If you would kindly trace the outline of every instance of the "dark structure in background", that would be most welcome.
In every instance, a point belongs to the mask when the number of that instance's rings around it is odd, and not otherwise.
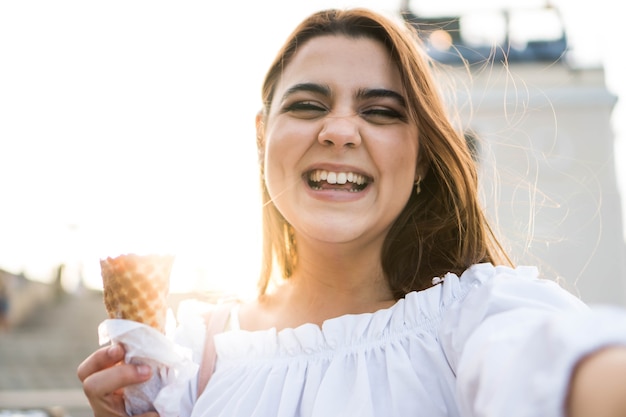
[[[544,8],[535,9],[511,10],[505,9],[493,12],[472,13],[474,18],[478,17],[491,27],[499,27],[501,30],[496,39],[472,41],[466,32],[463,24],[473,16],[421,16],[412,10],[408,0],[403,0],[400,12],[402,17],[418,29],[430,56],[440,62],[453,64],[462,62],[473,63],[488,61],[499,62],[558,62],[566,55],[568,45],[565,26],[558,9],[548,3]],[[523,25],[526,30],[534,25],[543,25],[548,22],[552,27],[548,28],[549,34],[539,34],[538,38],[522,39],[516,38],[511,28],[516,24]]]

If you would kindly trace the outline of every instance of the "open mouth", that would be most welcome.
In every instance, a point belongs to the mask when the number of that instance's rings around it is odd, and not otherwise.
[[[353,192],[359,192],[364,190],[372,181],[371,179],[361,174],[350,172],[336,172],[317,169],[318,170],[313,170],[305,174],[309,186],[314,190],[318,191],[325,190],[329,190]]]

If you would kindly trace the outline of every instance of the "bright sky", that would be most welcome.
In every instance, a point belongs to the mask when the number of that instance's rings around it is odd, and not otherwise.
[[[258,182],[254,127],[262,76],[284,38],[301,18],[319,8],[362,5],[392,14],[398,12],[401,2],[386,0],[353,1],[321,0],[302,2],[282,0],[219,2],[196,1],[184,2],[110,0],[104,3],[80,0],[39,1],[0,1],[0,268],[41,280],[50,280],[57,264],[67,263],[70,290],[79,264],[89,285],[100,286],[98,258],[125,252],[168,252],[177,254],[173,290],[186,290],[199,283],[227,288],[256,280],[260,251]],[[624,89],[618,82],[625,67],[617,30],[623,26],[609,0],[595,1],[593,11],[563,0],[554,2],[563,12],[576,56],[584,66],[604,62],[609,86],[617,95]],[[543,1],[488,0],[468,2],[457,0],[413,1],[412,10],[422,14],[453,13],[494,8],[543,5]]]

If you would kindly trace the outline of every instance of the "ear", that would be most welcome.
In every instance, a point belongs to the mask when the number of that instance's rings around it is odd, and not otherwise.
[[[259,163],[262,163],[264,158],[265,142],[265,128],[262,111],[259,111],[256,116],[255,122],[256,128],[257,149],[259,161]]]

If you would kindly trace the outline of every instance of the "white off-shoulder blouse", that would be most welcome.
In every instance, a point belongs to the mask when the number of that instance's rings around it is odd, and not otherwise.
[[[447,274],[441,283],[423,291],[409,293],[392,307],[367,314],[345,315],[325,321],[322,326],[305,324],[293,329],[256,331],[230,330],[216,336],[217,363],[215,373],[200,397],[196,399],[196,380],[192,380],[181,404],[180,417],[391,417],[395,416],[452,417],[541,417],[562,416],[569,377],[577,361],[590,352],[603,346],[626,343],[626,312],[618,307],[589,307],[552,281],[539,278],[535,267],[506,267],[478,263],[460,275]],[[201,332],[195,332],[198,339],[204,341]]]

